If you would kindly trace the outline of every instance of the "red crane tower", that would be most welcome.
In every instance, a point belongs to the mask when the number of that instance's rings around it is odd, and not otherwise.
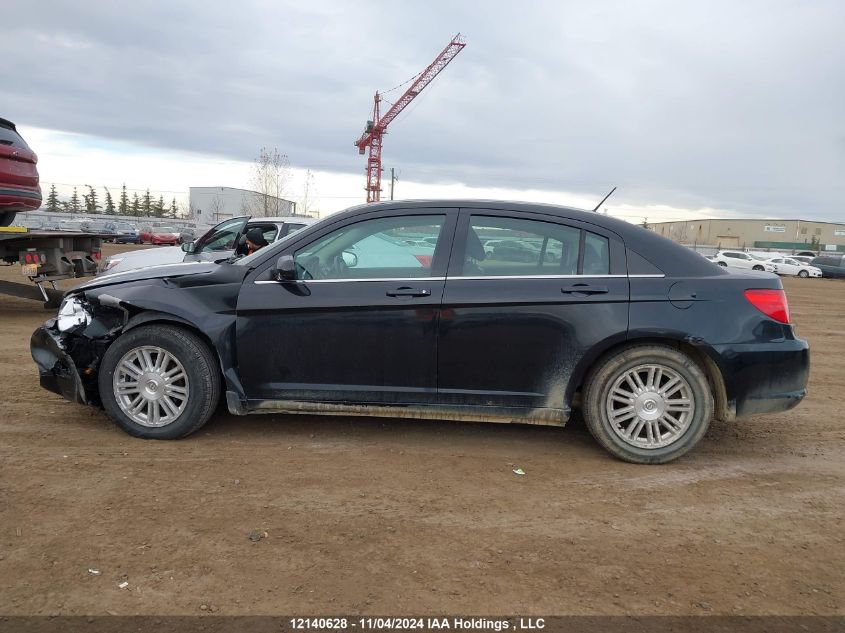
[[[382,97],[378,91],[375,94],[372,120],[368,121],[365,130],[362,135],[355,143],[361,155],[369,148],[367,163],[367,203],[380,201],[382,167],[381,162],[382,138],[388,126],[423,89],[449,64],[466,45],[459,32],[429,66],[416,76],[409,87],[384,115],[380,116],[380,104]]]

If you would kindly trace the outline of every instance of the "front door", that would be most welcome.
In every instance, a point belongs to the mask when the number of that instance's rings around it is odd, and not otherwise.
[[[616,235],[592,225],[537,213],[462,209],[442,304],[438,369],[441,404],[479,406],[566,409],[571,395],[570,376],[591,349],[612,340],[624,340],[627,330],[629,287],[622,243]]]
[[[305,400],[330,402],[431,403],[436,401],[436,332],[448,256],[457,215],[456,210],[426,209],[414,211],[403,210],[401,217],[382,210],[365,219],[357,218],[336,223],[320,232],[286,246],[286,253],[294,256],[298,279],[292,283],[272,280],[272,266],[256,271],[244,284],[238,300],[237,345],[239,371],[248,400]]]

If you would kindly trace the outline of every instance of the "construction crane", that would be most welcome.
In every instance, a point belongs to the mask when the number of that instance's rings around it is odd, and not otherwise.
[[[382,138],[388,126],[457,55],[466,44],[459,32],[429,66],[413,79],[412,83],[397,101],[380,117],[380,103],[383,97],[378,91],[375,93],[372,119],[368,121],[364,132],[355,143],[362,156],[368,149],[367,170],[367,203],[380,201],[382,164],[381,162]]]

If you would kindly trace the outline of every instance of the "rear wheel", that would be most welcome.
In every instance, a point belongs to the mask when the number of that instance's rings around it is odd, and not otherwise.
[[[676,349],[660,345],[642,345],[625,349],[606,358],[593,370],[587,381],[584,399],[584,416],[590,432],[603,447],[615,456],[632,463],[649,464],[665,463],[674,460],[691,450],[705,434],[713,413],[713,397],[705,374],[696,362]]]
[[[759,271],[763,271],[764,269],[764,267],[760,265],[754,265],[753,268],[753,270]]]
[[[717,262],[719,266],[726,267],[727,267],[727,263],[722,261],[718,261],[720,262]]]
[[[119,337],[108,349],[103,358],[98,380],[101,399],[106,410],[119,426],[132,435],[148,439],[177,439],[193,433],[207,422],[218,402],[220,393],[220,377],[215,357],[206,344],[196,335],[182,328],[166,325],[149,325],[136,328]]]
[[[802,278],[807,278],[809,275],[808,271],[803,269],[799,271],[798,276]]]

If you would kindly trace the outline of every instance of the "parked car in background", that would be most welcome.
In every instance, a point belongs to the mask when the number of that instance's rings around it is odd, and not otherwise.
[[[195,241],[196,236],[196,232],[194,228],[190,227],[181,227],[179,230],[179,244]]]
[[[136,244],[140,242],[140,232],[133,223],[122,221],[111,221],[106,223],[105,227],[113,233],[112,241],[116,243],[131,243]]]
[[[177,245],[181,233],[175,228],[168,226],[156,226],[148,225],[141,228],[139,234],[139,244],[147,243],[155,245]]]
[[[845,278],[845,260],[843,255],[836,255],[832,254],[817,257],[812,260],[811,265],[821,270],[823,277],[834,278]]]
[[[797,256],[814,258],[819,256],[819,253],[812,251],[798,251],[800,252],[796,253]]]
[[[811,264],[812,260],[817,256],[795,255],[791,255],[787,257],[789,257],[802,263],[803,264]]]
[[[809,345],[795,335],[780,278],[743,270],[731,274],[678,244],[635,225],[599,214],[548,205],[436,200],[363,205],[330,216],[245,257],[217,262],[200,261],[100,277],[69,291],[57,315],[32,335],[31,348],[44,387],[76,402],[100,405],[125,432],[146,439],[177,439],[201,429],[223,399],[230,413],[307,413],[563,425],[578,406],[594,438],[614,456],[635,463],[664,463],[686,454],[702,439],[712,418],[725,420],[792,409],[805,397],[809,366]],[[480,236],[495,231],[557,245],[558,257],[541,248],[534,261],[488,260]],[[422,233],[438,235],[432,260],[423,263],[403,240]],[[232,248],[246,221],[219,227],[201,239]]]
[[[755,270],[759,271],[774,272],[774,265],[741,251],[734,251],[724,250],[718,252],[713,258],[714,262],[721,266],[726,267]]]
[[[193,242],[186,242],[179,246],[131,251],[112,255],[103,261],[100,275],[118,273],[158,265],[194,261],[214,261],[228,258],[234,254],[237,245],[243,243],[243,236],[247,229],[257,227],[262,229],[265,239],[270,243],[280,240],[314,222],[311,218],[293,216],[291,217],[250,218],[246,216],[224,220],[205,232],[200,238]]]
[[[803,263],[793,258],[787,257],[776,257],[768,260],[775,268],[775,272],[780,275],[793,276],[797,276],[802,278],[815,277],[822,277],[822,271],[817,267]]]
[[[17,213],[37,209],[41,206],[42,198],[37,167],[37,156],[28,146],[11,121],[0,118],[0,227],[11,226]]]

